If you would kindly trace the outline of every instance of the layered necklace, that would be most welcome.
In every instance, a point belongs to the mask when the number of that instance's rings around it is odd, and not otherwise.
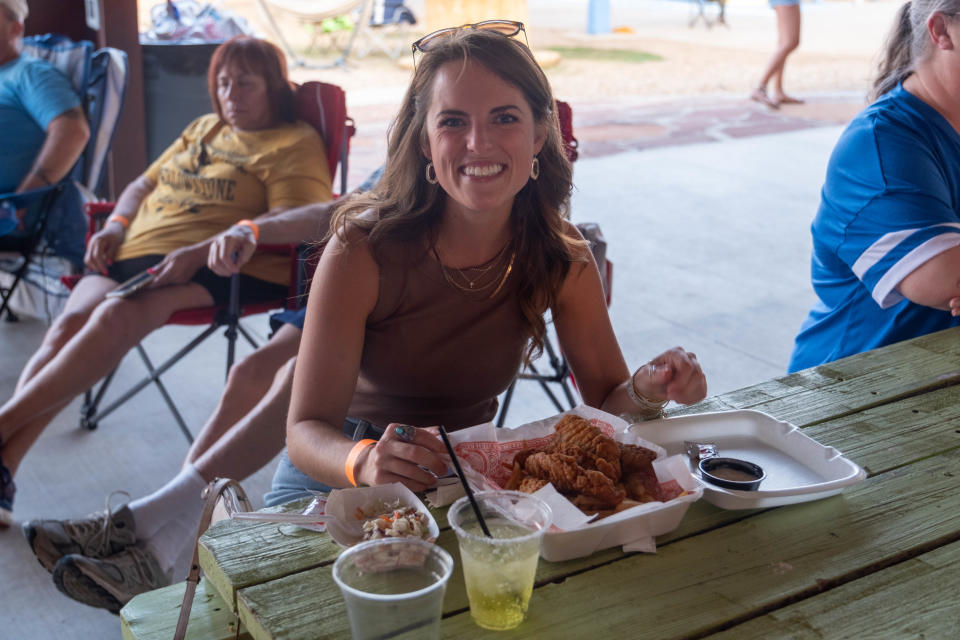
[[[434,244],[432,250],[441,272],[446,282],[454,288],[466,294],[476,295],[485,294],[488,290],[493,289],[486,299],[491,299],[497,295],[504,285],[512,271],[516,255],[516,250],[511,251],[507,259],[507,250],[511,243],[509,241],[488,261],[480,265],[461,269],[445,267]]]

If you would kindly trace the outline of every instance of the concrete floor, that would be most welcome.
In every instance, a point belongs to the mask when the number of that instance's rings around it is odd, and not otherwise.
[[[707,373],[711,394],[721,393],[783,374],[797,328],[814,298],[808,280],[810,243],[808,227],[818,203],[818,194],[830,150],[843,128],[839,126],[810,126],[791,132],[743,137],[716,136],[711,143],[660,146],[595,156],[585,152],[575,166],[574,221],[598,221],[605,234],[614,268],[612,319],[628,363],[634,368],[668,347],[679,344],[696,352]],[[58,416],[40,439],[20,469],[15,516],[19,522],[39,517],[71,517],[100,509],[108,493],[121,488],[136,497],[150,492],[177,472],[187,447],[155,390],[147,389],[134,401],[107,418],[96,432],[82,432],[77,425],[78,402]],[[29,550],[17,527],[0,533],[0,640],[47,638],[120,638],[118,617],[63,598]],[[686,29],[686,4],[614,1],[614,24],[634,23],[640,36],[654,32],[682,43],[709,40],[721,46],[770,47],[770,11],[760,0],[731,3],[732,29]],[[890,11],[836,3],[804,4],[806,25],[824,27],[810,30],[805,46],[826,52],[850,49],[875,51],[872,41]],[[175,369],[166,381],[195,433],[202,425],[222,390],[223,344],[217,337]],[[17,324],[0,323],[0,400],[11,396],[18,373],[46,330],[43,322],[27,320]],[[529,0],[531,23],[582,33],[585,2],[565,0]],[[512,426],[556,412],[535,384],[520,383],[508,420]],[[380,161],[382,141],[358,143],[350,183],[357,184]],[[189,339],[187,330],[164,329],[146,341],[158,356]],[[383,89],[348,92],[352,106],[383,105],[399,96]],[[257,505],[269,482],[272,464],[244,483]],[[122,365],[120,378],[141,376],[142,366],[132,357]],[[262,336],[267,330],[265,317],[249,318],[247,326]],[[826,37],[844,25],[855,38]],[[597,95],[591,98],[615,106],[619,96]],[[862,16],[880,15],[868,29],[862,29]],[[575,100],[575,113],[591,101],[587,96]],[[372,128],[383,131],[389,116],[384,115]],[[863,88],[849,87],[854,103]],[[647,95],[643,101],[656,104],[658,97]],[[367,128],[371,119],[357,118]]]

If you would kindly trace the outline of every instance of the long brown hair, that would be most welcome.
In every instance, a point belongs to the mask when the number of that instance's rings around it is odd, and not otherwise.
[[[418,62],[413,78],[388,135],[388,157],[383,177],[372,191],[349,198],[334,214],[329,233],[345,238],[347,226],[355,226],[367,231],[374,255],[388,242],[416,242],[431,238],[442,213],[447,195],[440,186],[427,183],[424,173],[427,161],[421,150],[427,139],[425,123],[435,77],[442,66],[450,62],[475,62],[521,90],[532,111],[536,124],[546,130],[546,139],[539,155],[540,174],[538,180],[529,180],[515,197],[510,222],[516,256],[513,271],[519,281],[517,299],[530,342],[524,358],[528,361],[541,353],[546,329],[542,314],[555,303],[561,285],[577,255],[582,255],[583,243],[566,236],[565,225],[572,186],[572,167],[565,154],[554,101],[548,80],[526,46],[501,34],[480,30],[463,30],[434,45]],[[364,216],[364,212],[373,209],[376,216]]]
[[[873,100],[893,89],[914,71],[917,63],[921,62],[929,56],[931,49],[931,40],[927,31],[926,23],[933,13],[939,12],[947,16],[954,16],[960,13],[960,0],[909,0],[899,9],[893,26],[887,38],[870,97]]]
[[[238,35],[221,44],[213,53],[208,71],[208,89],[213,107],[218,116],[223,119],[222,107],[217,95],[217,76],[222,68],[232,63],[244,70],[261,76],[265,79],[271,115],[274,120],[291,123],[297,121],[297,112],[295,94],[288,78],[286,60],[280,49],[268,41],[249,36]]]

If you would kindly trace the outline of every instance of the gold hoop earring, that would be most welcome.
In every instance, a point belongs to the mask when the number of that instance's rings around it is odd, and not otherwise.
[[[539,176],[540,172],[540,166],[539,159],[536,155],[533,160],[530,172],[530,178],[533,180],[537,180]]]
[[[432,162],[428,162],[425,168],[425,178],[428,183],[435,186],[438,182],[438,177],[437,179],[435,168]]]

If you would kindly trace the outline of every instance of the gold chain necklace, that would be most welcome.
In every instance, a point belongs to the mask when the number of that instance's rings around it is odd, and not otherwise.
[[[492,299],[501,290],[512,270],[516,254],[515,250],[511,253],[510,258],[502,274],[498,271],[488,280],[481,283],[485,276],[499,261],[500,256],[504,254],[505,246],[488,262],[486,268],[474,267],[466,270],[480,270],[480,274],[471,280],[462,270],[454,268],[451,270],[467,284],[462,284],[456,280],[448,269],[443,264],[435,247],[432,248],[444,279],[453,287],[465,293],[476,294],[484,292],[495,284],[495,288],[488,299]]]

